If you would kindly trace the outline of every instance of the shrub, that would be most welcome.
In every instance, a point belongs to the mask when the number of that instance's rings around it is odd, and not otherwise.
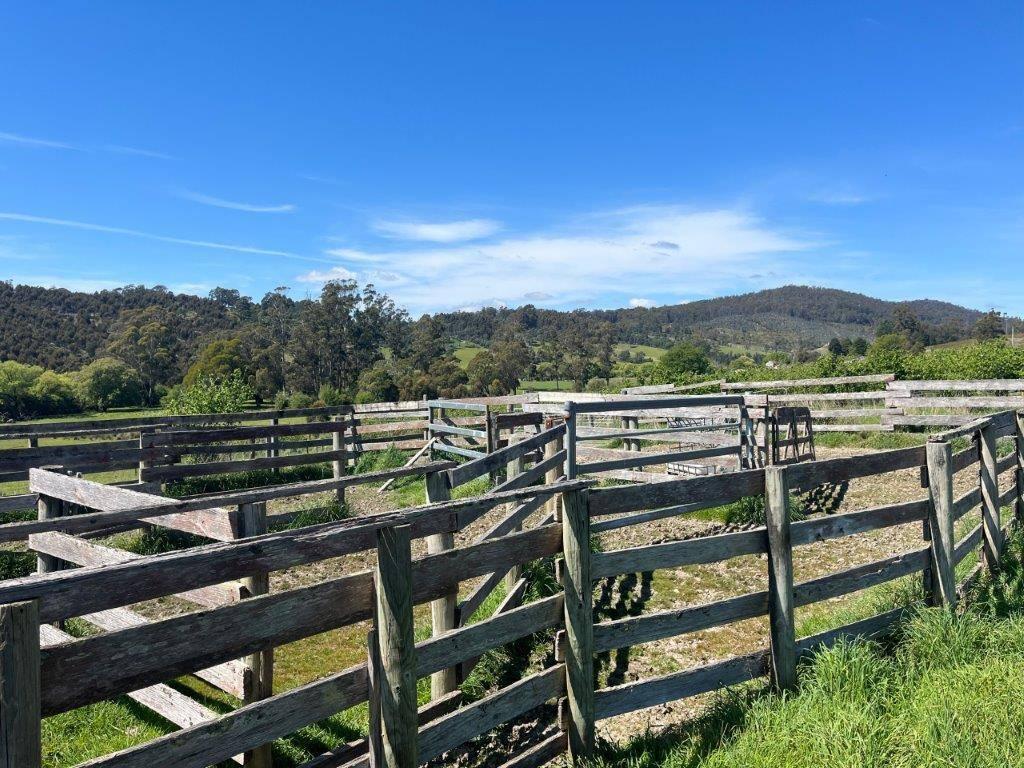
[[[68,376],[49,371],[37,366],[26,365],[12,361],[0,362],[0,415],[8,419],[21,419],[70,413],[80,409],[72,382]]]
[[[144,397],[144,388],[139,373],[118,358],[106,357],[94,361],[75,373],[73,377],[79,399],[86,407],[104,411],[109,408],[142,405]]]
[[[173,414],[227,413],[241,411],[254,396],[251,386],[243,379],[241,371],[235,370],[228,376],[220,379],[208,376],[200,376],[193,385],[178,387],[165,398],[165,406]]]

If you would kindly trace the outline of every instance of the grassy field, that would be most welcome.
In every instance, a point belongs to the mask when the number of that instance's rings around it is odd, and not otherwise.
[[[456,348],[454,354],[460,365],[463,369],[467,368],[471,360],[481,352],[485,351],[485,347],[480,346],[469,342],[460,342]]]

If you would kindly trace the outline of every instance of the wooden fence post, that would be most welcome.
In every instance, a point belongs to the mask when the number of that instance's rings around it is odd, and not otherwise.
[[[567,689],[569,753],[572,763],[578,763],[592,756],[595,740],[593,637],[593,583],[591,575],[590,527],[587,493],[584,489],[565,493],[562,525],[564,566],[561,570],[564,595],[566,646],[565,656]]]
[[[416,668],[412,597],[412,564],[409,526],[382,528],[377,533],[377,567],[375,575],[378,644],[380,657],[381,736],[383,761],[385,768],[414,768],[418,765]]]
[[[370,768],[383,768],[381,725],[381,687],[380,650],[377,630],[373,629],[367,634],[367,643],[368,657],[367,661],[368,675],[368,750]]]
[[[243,671],[243,703],[248,704],[271,697],[273,693],[273,648],[268,648],[245,657]],[[261,503],[239,504],[239,539],[267,533],[266,503]],[[244,752],[244,768],[272,768],[272,745],[268,743]],[[242,581],[246,597],[254,597],[269,593],[269,573],[263,572],[245,577]]]
[[[152,449],[154,441],[152,432],[140,431],[139,438],[139,446],[140,452],[144,454],[148,449]],[[138,481],[140,485],[146,482],[145,475],[145,470],[152,466],[152,462],[141,456],[138,466]]]
[[[555,456],[562,448],[564,444],[564,438],[557,438],[544,443],[543,458],[546,460]],[[549,514],[556,520],[560,519],[561,499],[559,494],[553,494],[546,503],[546,507]],[[557,481],[563,472],[557,467],[553,467],[546,472],[544,480],[545,484],[551,484]]]
[[[789,514],[789,488],[787,470],[785,466],[772,466],[765,469],[765,508],[768,543],[769,577],[769,609],[772,683],[779,690],[792,688],[796,681],[796,651],[792,551]]]
[[[932,596],[938,592],[938,587],[935,581],[936,576],[931,566],[931,560],[922,570],[922,592],[927,602],[931,605]],[[922,535],[922,540],[930,547],[931,532],[929,520],[927,517],[921,521]],[[929,478],[927,466],[920,466],[920,487],[924,490],[929,489]]]
[[[1017,496],[1016,494],[1015,514],[1018,524],[1024,524],[1024,412],[1017,412],[1016,417],[1016,429],[1015,444],[1017,459],[1016,478]]]
[[[942,440],[932,440],[927,443],[926,450],[929,486],[929,517],[932,581],[936,588],[931,597],[931,604],[954,608],[956,604],[955,576],[953,562],[954,540],[953,521],[952,452],[950,443]]]
[[[267,440],[267,449],[266,456],[271,459],[279,456],[279,450],[277,446],[280,438],[277,434],[271,434]],[[279,418],[272,418],[270,421],[270,426],[275,427],[279,426]],[[275,475],[280,475],[280,468],[274,466],[271,471]]]
[[[978,444],[980,463],[980,481],[982,500],[983,560],[988,571],[992,573],[998,570],[1000,554],[1002,547],[1001,515],[997,469],[997,441],[994,428],[989,423],[978,431]]]
[[[454,629],[458,624],[456,613],[458,598],[458,590],[456,588],[431,602],[432,635],[436,637]],[[450,477],[447,472],[432,472],[425,475],[427,503],[436,503],[448,501],[451,495]],[[457,666],[434,672],[431,678],[431,700],[439,699],[455,690],[457,686]],[[444,532],[428,536],[426,541],[428,554],[436,554],[454,548],[454,532]]]
[[[510,480],[519,475],[524,471],[524,457],[520,455],[510,460],[506,466],[506,479]],[[507,589],[511,590],[521,577],[522,573],[522,566],[518,564],[512,567],[506,575],[505,582]],[[509,432],[509,437],[507,442],[509,446],[513,445],[515,435],[514,430]],[[509,533],[516,533],[521,532],[523,528],[521,523],[515,526]],[[516,505],[516,501],[507,506],[509,513]]]
[[[65,514],[66,508],[65,503],[58,499],[40,494],[37,503],[37,516],[40,521],[53,519],[61,517]],[[53,572],[67,567],[67,563],[53,556],[39,553],[37,557],[37,573],[42,574]]]
[[[344,476],[346,471],[347,457],[335,457],[332,462],[332,473],[335,480],[340,479]],[[344,434],[344,430],[340,428],[332,432],[332,451],[342,451],[345,447]],[[336,498],[339,505],[345,504],[345,491],[344,487],[339,487],[336,491]],[[332,416],[332,422],[340,422],[344,417],[342,416]]]
[[[39,619],[38,604],[33,601],[0,605],[0,768],[41,768],[41,712]]]
[[[565,473],[567,479],[571,480],[576,478],[577,465],[576,460],[576,437],[577,415],[575,412],[575,403],[568,400],[565,404],[565,430],[564,447],[566,452]]]

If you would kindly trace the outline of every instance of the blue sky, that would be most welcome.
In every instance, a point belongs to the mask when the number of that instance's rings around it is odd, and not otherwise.
[[[89,290],[136,282],[203,294],[218,284],[258,297],[280,285],[303,297],[332,276],[373,282],[415,313],[494,304],[605,307],[671,303],[792,283],[832,286],[892,299],[931,297],[1024,315],[1024,100],[1024,6],[1019,2],[638,3],[442,2],[420,3],[123,2],[6,3],[0,22],[0,279]]]

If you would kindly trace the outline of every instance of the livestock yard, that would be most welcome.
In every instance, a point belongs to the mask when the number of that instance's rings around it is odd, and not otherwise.
[[[848,638],[885,636],[915,605],[954,606],[971,584],[998,569],[1012,528],[1024,517],[1024,383],[1017,381],[898,381],[891,375],[648,388],[613,396],[558,392],[180,417],[161,416],[2,425],[0,468],[4,581],[0,582],[0,765],[20,768],[210,766],[291,767],[448,765],[513,768],[587,761],[598,746],[688,721],[720,690],[760,684],[782,691],[796,685],[800,660]],[[888,435],[884,451],[822,437],[835,432]]]

